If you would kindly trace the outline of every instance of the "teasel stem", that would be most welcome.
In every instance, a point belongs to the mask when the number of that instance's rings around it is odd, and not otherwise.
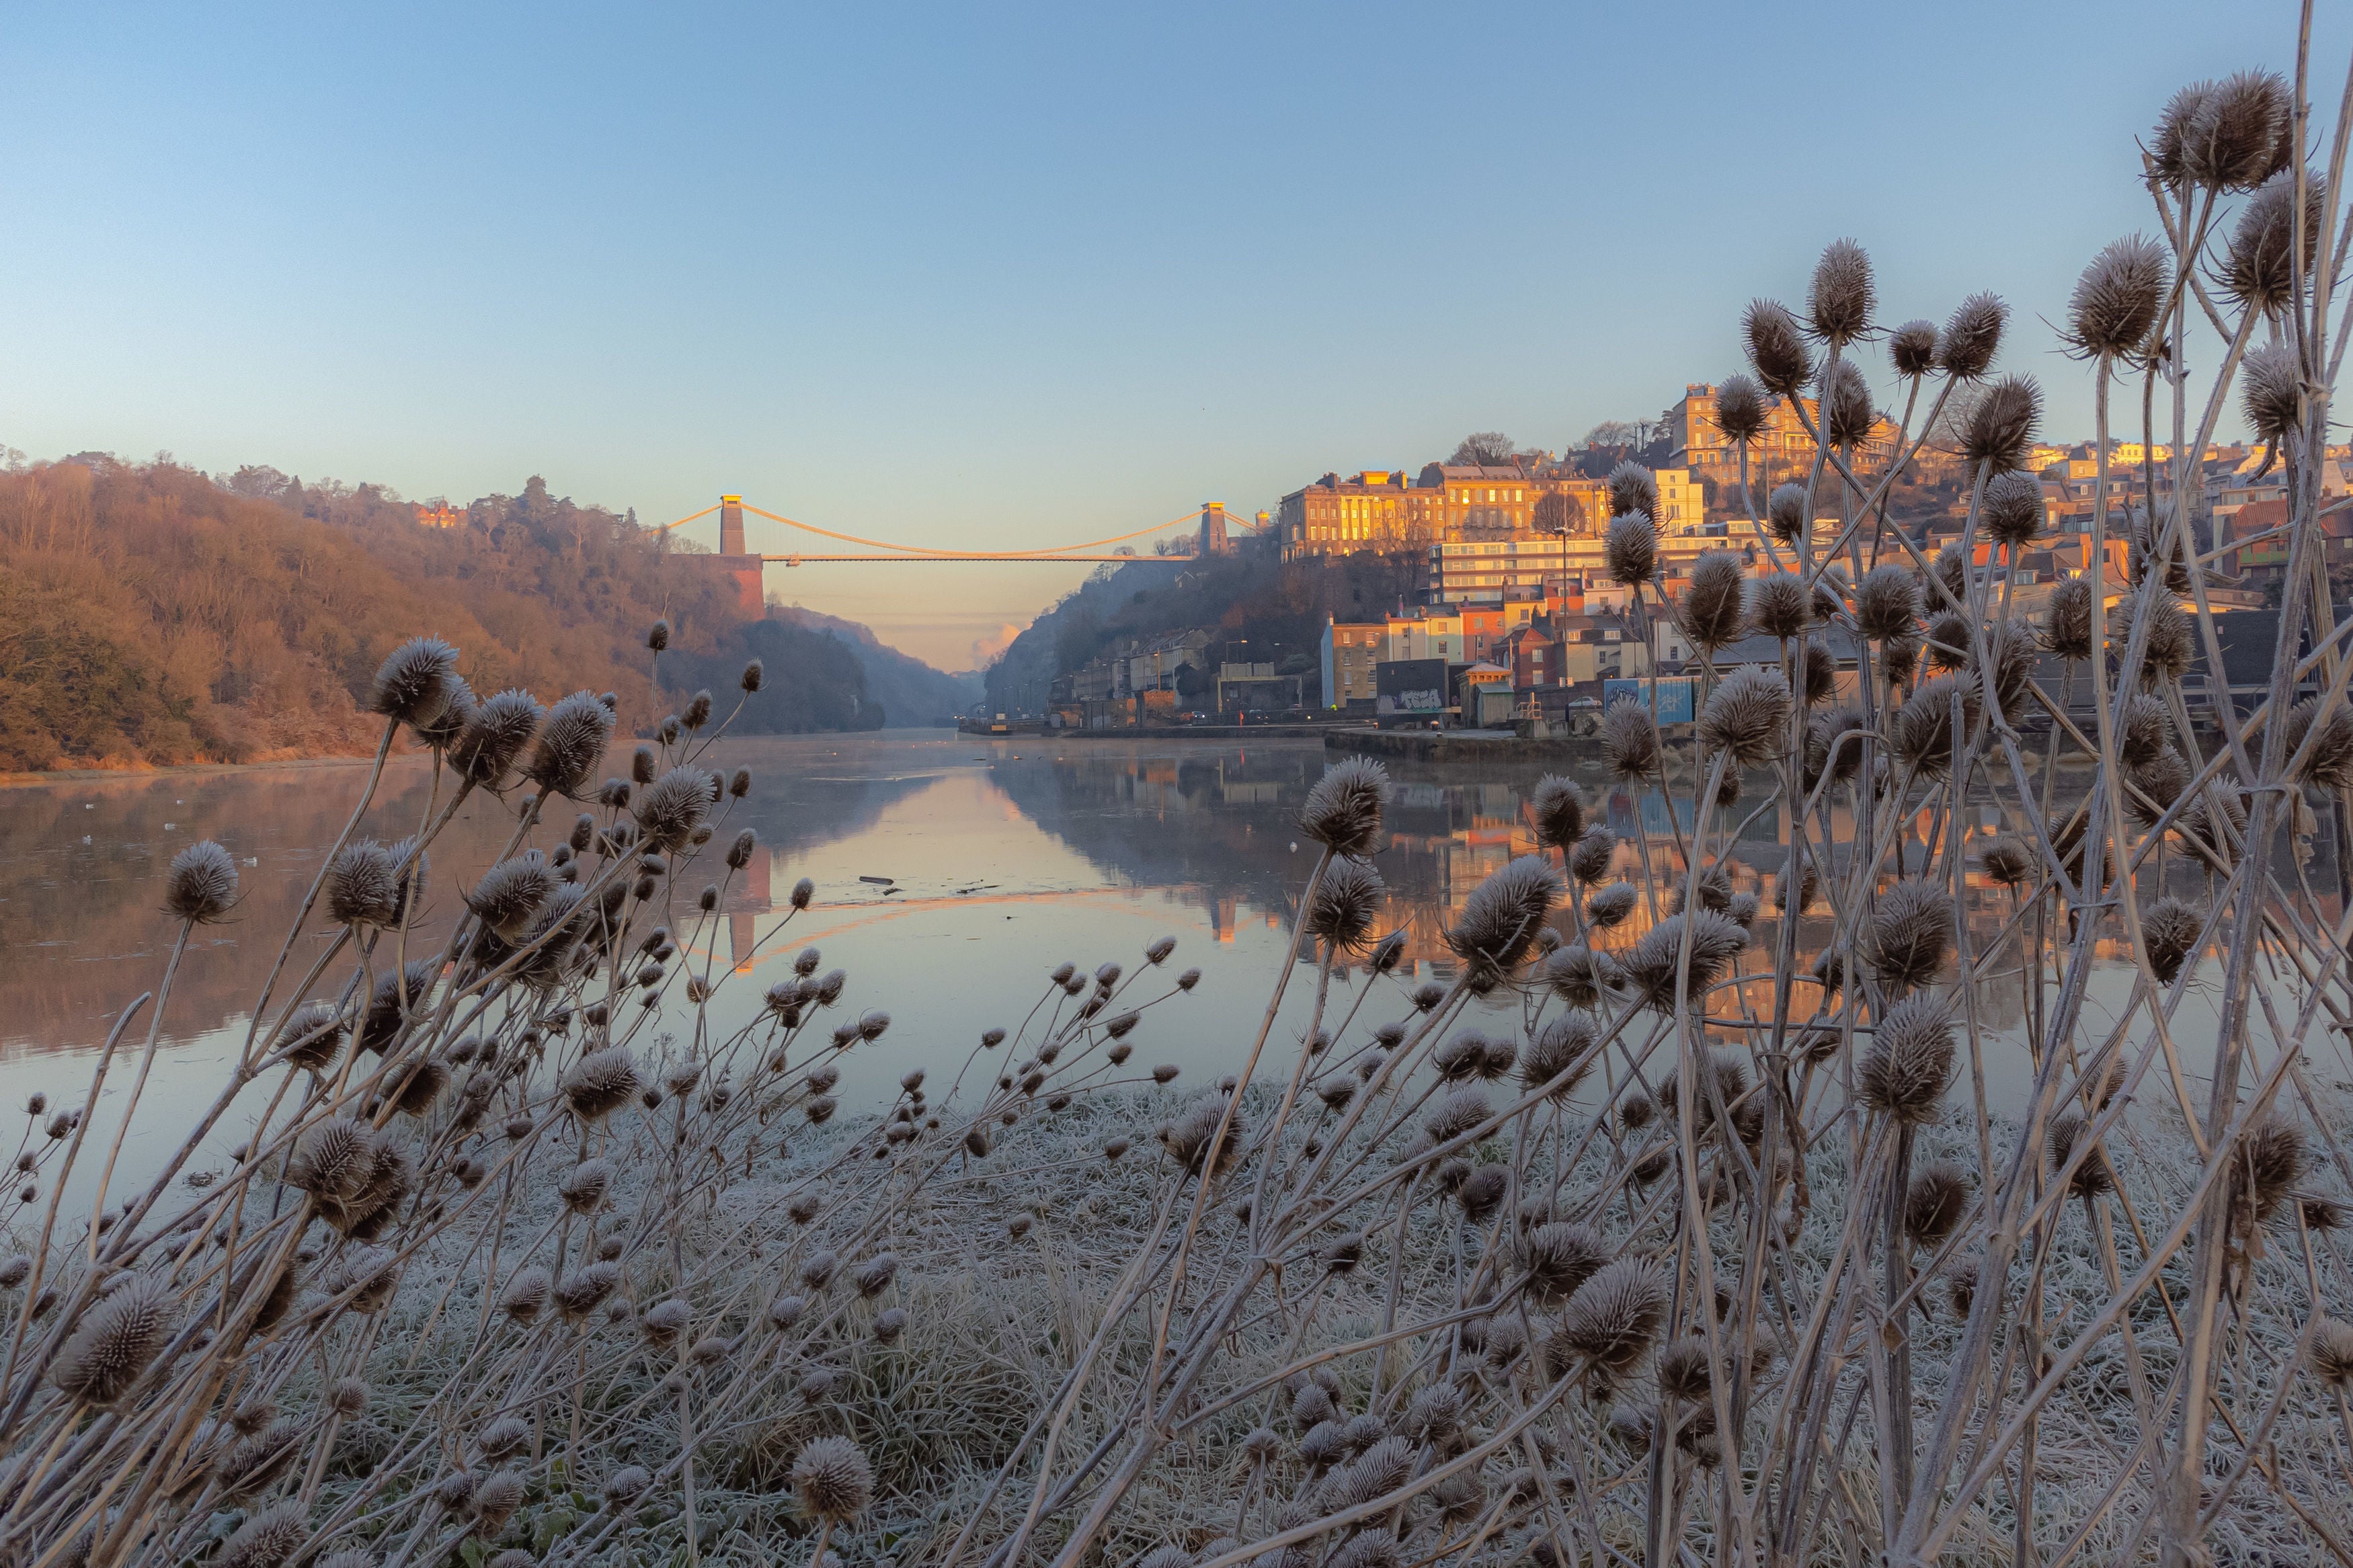
[[[93,1196],[88,1246],[90,1262],[96,1264],[109,1184],[148,1078],[157,1047],[164,1009],[195,921],[183,921],[176,934],[157,995],[150,1027],[131,1091],[123,1106]],[[64,1168],[58,1173],[57,1181],[60,1193],[73,1161],[70,1150]],[[95,1111],[99,1089],[94,1083],[86,1115]]]
[[[240,1061],[249,1058],[274,986],[304,922],[315,903],[336,857],[356,829],[381,779],[391,745],[399,726],[397,719],[387,719],[365,784],[350,818],[325,855],[253,1007],[252,1020],[240,1054]]]
[[[5,1361],[0,1361],[0,1387],[14,1378],[32,1316],[31,1304],[47,1278],[47,1264],[68,1173],[87,1131],[90,1109],[95,1105],[113,1054],[126,1027],[153,998],[153,993],[142,993],[121,1012],[102,1047],[82,1117],[76,1125],[62,1166],[54,1177],[31,1271],[24,1286],[24,1304],[18,1313]],[[38,1384],[37,1374],[22,1379],[4,1415],[0,1415],[0,1445],[10,1440]],[[61,1314],[58,1330],[51,1336],[50,1352],[61,1343],[72,1320],[70,1314]],[[75,1310],[88,1290],[88,1281],[76,1292]]]

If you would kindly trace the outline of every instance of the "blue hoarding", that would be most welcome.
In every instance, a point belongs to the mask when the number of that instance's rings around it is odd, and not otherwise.
[[[1655,713],[1659,723],[1689,723],[1694,720],[1695,681],[1690,677],[1669,677],[1655,679],[1612,679],[1604,680],[1603,700],[1605,710],[1623,699],[1631,699],[1647,708],[1651,706],[1653,687],[1656,700]]]

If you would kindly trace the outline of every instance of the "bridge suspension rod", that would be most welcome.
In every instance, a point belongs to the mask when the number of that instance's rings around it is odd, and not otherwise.
[[[854,554],[806,554],[771,553],[759,556],[764,563],[781,563],[788,566],[832,563],[904,562],[922,563],[967,563],[1010,564],[1030,563],[1191,563],[1198,558],[1192,555],[1046,554],[1031,555],[948,553],[923,555],[867,553]]]

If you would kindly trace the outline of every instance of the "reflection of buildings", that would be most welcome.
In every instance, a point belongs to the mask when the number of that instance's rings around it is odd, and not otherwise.
[[[777,849],[765,844],[756,847],[742,876],[728,918],[731,963],[737,973],[748,973],[754,966],[756,936],[755,917],[771,911],[772,865]]]
[[[1281,743],[1239,751],[1143,754],[1089,744],[1073,755],[998,763],[993,777],[1032,820],[1107,869],[1197,905],[1221,943],[1252,922],[1288,928],[1313,862],[1314,846],[1302,841],[1295,819],[1307,790],[1327,763],[1323,748]],[[1500,867],[1535,847],[1528,798],[1540,770],[1532,766],[1502,779],[1494,768],[1414,768],[1393,773],[1384,845],[1374,858],[1389,892],[1375,930],[1405,931],[1404,967],[1425,977],[1451,978],[1456,967],[1444,938],[1472,891]],[[1725,858],[1734,890],[1758,898],[1756,941],[1743,963],[1757,979],[1711,1002],[1712,1013],[1770,1018],[1775,1003],[1767,979],[1788,826],[1767,774],[1749,776],[1741,802],[1715,811],[1711,834],[1736,834]],[[1584,786],[1589,816],[1620,836],[1613,874],[1641,887],[1646,858],[1662,915],[1681,876],[1694,823],[1692,802],[1606,784],[1594,763],[1571,770]],[[1967,879],[1969,946],[1987,972],[1972,1002],[1982,1026],[2015,1032],[2024,1013],[2019,933],[2010,924],[2012,896],[1972,871]],[[1820,895],[1798,925],[1799,969],[1806,973],[1834,931],[1829,898]],[[1653,921],[1647,898],[1617,929],[1590,933],[1597,946],[1618,952],[1638,941]],[[1978,840],[2016,825],[1985,805],[1942,830],[1961,832],[1971,859]],[[1926,859],[1935,823],[1917,813],[1899,831],[1906,863],[1915,873]],[[1833,803],[1828,816],[1841,864],[1856,826],[1846,805]],[[2194,870],[2170,856],[2168,890],[2202,897]],[[1796,1020],[1811,1016],[1820,993],[1809,984],[1791,998]],[[1566,941],[1576,941],[1579,919],[1564,904],[1551,922]]]

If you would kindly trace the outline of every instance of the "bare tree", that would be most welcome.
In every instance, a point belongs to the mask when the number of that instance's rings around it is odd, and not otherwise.
[[[1469,434],[1458,445],[1449,461],[1454,466],[1502,466],[1513,463],[1517,445],[1509,436],[1498,431],[1482,431]]]

